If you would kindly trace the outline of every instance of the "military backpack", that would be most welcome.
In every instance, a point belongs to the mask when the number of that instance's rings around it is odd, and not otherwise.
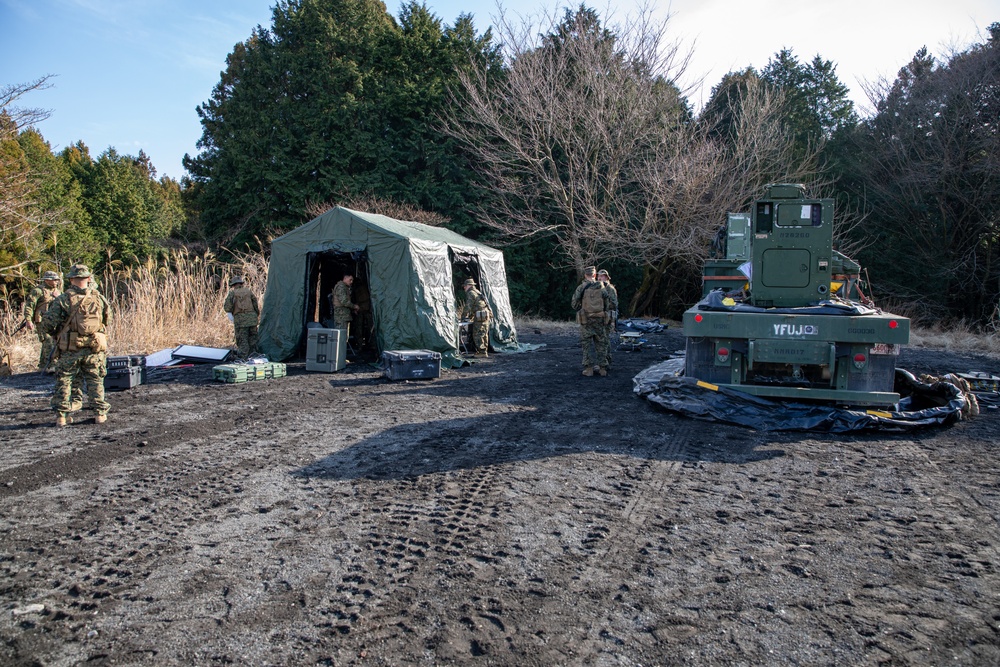
[[[605,305],[604,288],[600,282],[596,282],[584,289],[581,300],[581,323],[585,324],[598,322],[603,323],[607,323],[607,316]]]

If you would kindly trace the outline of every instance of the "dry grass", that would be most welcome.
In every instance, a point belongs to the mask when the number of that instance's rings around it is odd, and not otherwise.
[[[112,304],[113,318],[109,333],[110,355],[145,354],[183,344],[192,344],[211,347],[230,347],[233,343],[233,328],[222,309],[230,279],[233,275],[243,275],[247,288],[262,296],[266,282],[267,264],[261,254],[247,254],[239,257],[234,264],[220,262],[210,253],[192,255],[182,250],[172,253],[168,260],[128,268],[112,267],[101,276],[98,286]],[[40,345],[34,333],[23,330],[16,337],[0,333],[0,347],[7,349],[15,372],[30,372],[36,368]],[[0,311],[0,331],[12,331],[20,324],[20,317],[6,308]]]
[[[986,333],[979,333],[965,323],[961,322],[950,325],[936,325],[929,327],[911,327],[910,341],[909,346],[919,348],[942,349],[957,353],[974,354],[979,354],[994,358],[1000,358],[1000,333],[996,332]]]
[[[543,333],[565,332],[574,330],[579,327],[574,321],[557,321],[545,319],[531,315],[519,314],[515,314],[514,319],[514,325],[517,331],[533,331],[537,330]]]

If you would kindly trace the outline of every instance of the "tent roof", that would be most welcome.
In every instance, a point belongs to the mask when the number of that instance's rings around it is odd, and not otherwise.
[[[272,244],[295,240],[313,233],[320,233],[325,239],[330,237],[324,233],[329,225],[337,218],[346,215],[381,233],[401,239],[419,240],[444,243],[454,248],[473,248],[498,252],[496,249],[463,236],[444,227],[436,227],[417,222],[398,220],[379,214],[358,211],[338,206],[329,210],[305,224],[275,239]]]

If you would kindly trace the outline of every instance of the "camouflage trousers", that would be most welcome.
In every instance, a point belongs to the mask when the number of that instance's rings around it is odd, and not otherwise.
[[[40,370],[44,370],[48,362],[56,343],[54,337],[44,333],[39,329],[35,329],[38,333],[38,338],[41,343],[41,349],[39,358],[38,369]]]
[[[237,349],[237,353],[240,358],[245,359],[258,353],[258,327],[255,325],[251,326],[235,326],[235,341]]]
[[[83,378],[79,373],[73,376],[71,385],[70,404],[76,404],[83,405],[84,395],[84,382]],[[59,399],[57,394],[55,392],[50,400],[50,407],[54,410],[58,412]],[[54,367],[56,363],[54,359],[52,366]]]
[[[334,324],[333,328],[344,330],[349,338],[350,332],[350,325],[352,321],[352,318],[350,314],[344,315],[338,315],[340,314],[334,316]]]
[[[606,360],[605,367],[610,368],[612,360],[611,343],[610,345],[611,334],[615,332],[615,328],[613,324],[609,324],[607,332],[608,340]]]
[[[606,368],[609,362],[609,355],[610,339],[608,329],[604,322],[584,324],[580,326],[581,343],[583,352],[583,367],[589,367],[598,366]]]
[[[334,328],[348,329],[353,319],[353,311],[349,308],[334,308],[333,319],[335,324]]]
[[[91,407],[100,415],[106,415],[110,409],[110,404],[105,400],[104,379],[107,373],[106,366],[106,353],[95,353],[88,349],[84,349],[71,352],[62,352],[54,364],[55,388],[51,404],[54,410],[63,416],[71,412],[75,385],[76,391],[81,391],[81,383],[85,383]]]
[[[488,352],[488,334],[491,321],[488,319],[484,321],[473,321],[470,327],[469,342],[474,348],[475,352],[484,353]]]

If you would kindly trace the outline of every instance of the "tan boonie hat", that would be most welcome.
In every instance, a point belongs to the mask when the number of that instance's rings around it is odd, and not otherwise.
[[[610,278],[608,271],[604,269],[601,269],[598,273],[599,276],[605,276],[609,278]]]
[[[242,284],[244,283],[244,279],[240,276],[234,276],[230,281],[228,285],[233,286],[237,284]]]
[[[468,287],[470,286],[475,287],[475,282],[473,279],[469,278],[469,279],[464,280],[463,287]]]
[[[72,266],[67,274],[67,278],[88,278],[92,275],[88,267],[82,264],[76,264]]]

